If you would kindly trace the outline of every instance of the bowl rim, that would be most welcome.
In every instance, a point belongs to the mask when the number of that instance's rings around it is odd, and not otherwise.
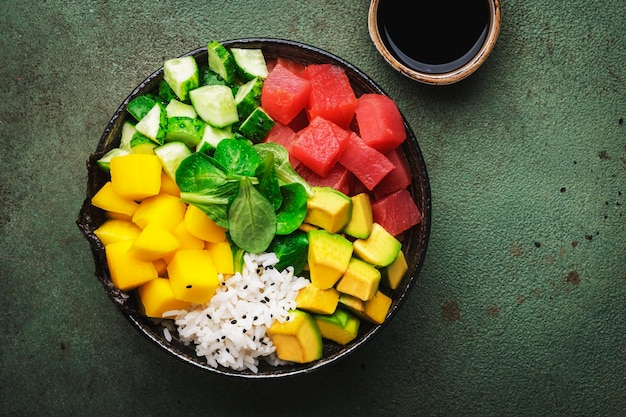
[[[418,173],[413,171],[415,167],[411,167],[411,174],[415,180],[419,174],[419,184],[412,180],[412,187],[419,187],[420,201],[416,201],[422,213],[422,219],[419,225],[420,233],[419,251],[414,253],[415,265],[407,274],[407,282],[396,295],[389,313],[382,324],[372,325],[366,332],[349,344],[316,361],[304,364],[295,364],[275,366],[267,365],[261,360],[258,374],[248,370],[238,371],[220,366],[216,368],[211,366],[201,357],[185,353],[180,347],[165,340],[162,331],[157,333],[150,328],[156,324],[129,306],[130,295],[119,290],[110,280],[102,245],[93,233],[97,222],[91,214],[90,190],[98,181],[98,170],[93,169],[94,162],[119,138],[112,134],[123,122],[127,116],[125,110],[128,103],[135,97],[154,87],[164,74],[162,66],[141,82],[123,101],[112,116],[99,140],[96,150],[87,161],[89,173],[87,197],[84,201],[76,223],[89,242],[96,266],[95,274],[118,309],[135,328],[152,342],[179,360],[205,372],[231,377],[253,379],[265,379],[306,374],[335,362],[349,355],[381,332],[404,303],[415,284],[424,262],[429,240],[431,221],[431,189],[425,162],[416,138],[405,117],[401,112],[407,134],[407,138],[402,145],[408,160],[407,150],[417,163]],[[317,47],[297,41],[278,38],[252,37],[219,41],[226,47],[263,48],[286,48],[308,52],[307,63],[314,58],[321,63],[332,63],[344,68],[351,82],[364,83],[365,87],[381,94],[388,95],[376,82],[354,65],[332,53]],[[205,46],[190,51],[179,56],[202,56],[208,52]],[[261,372],[261,368],[268,371]]]

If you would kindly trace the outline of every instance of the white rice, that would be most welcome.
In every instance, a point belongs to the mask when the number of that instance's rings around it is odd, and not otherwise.
[[[265,254],[245,254],[243,271],[227,277],[220,276],[221,282],[213,298],[207,304],[191,306],[188,310],[177,310],[164,313],[164,318],[173,318],[174,327],[169,320],[162,320],[164,336],[170,342],[172,338],[171,331],[177,330],[180,339],[185,345],[195,344],[196,355],[206,358],[208,364],[213,367],[222,366],[236,370],[248,369],[257,373],[260,357],[273,365],[284,363],[276,357],[274,345],[266,334],[267,330],[275,320],[283,322],[287,319],[289,310],[296,308],[295,299],[299,290],[305,287],[309,282],[306,278],[295,276],[291,266],[280,272],[273,266],[279,261],[274,253]]]

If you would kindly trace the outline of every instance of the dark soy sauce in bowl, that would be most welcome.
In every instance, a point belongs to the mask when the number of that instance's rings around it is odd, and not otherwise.
[[[413,2],[410,8],[405,0],[381,0],[378,7],[377,29],[385,46],[396,59],[412,70],[432,74],[442,74],[459,69],[473,59],[483,46],[489,30],[490,22],[489,0],[434,0]]]

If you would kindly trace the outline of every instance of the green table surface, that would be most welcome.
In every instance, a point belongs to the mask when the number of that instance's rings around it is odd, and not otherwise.
[[[4,416],[383,416],[626,415],[626,125],[626,5],[624,1],[574,0],[565,1],[503,0],[502,29],[495,49],[481,69],[459,84],[441,88],[416,83],[393,71],[376,52],[367,32],[368,1],[132,1],[24,1],[3,1],[0,17],[0,142],[0,331],[0,413]],[[430,175],[433,202],[431,238],[425,265],[404,307],[374,340],[332,367],[305,376],[269,381],[232,379],[205,373],[168,356],[135,330],[110,301],[95,276],[90,249],[74,223],[86,192],[86,162],[112,114],[135,86],[168,59],[205,45],[208,40],[274,36],[308,43],[341,56],[372,77],[396,101],[418,138]]]

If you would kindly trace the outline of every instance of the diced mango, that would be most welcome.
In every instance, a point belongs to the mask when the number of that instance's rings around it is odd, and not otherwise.
[[[233,255],[231,247],[228,241],[222,241],[220,242],[207,242],[205,248],[211,255],[217,272],[227,275],[235,274]]]
[[[131,199],[121,196],[114,191],[111,181],[108,181],[100,188],[92,198],[91,202],[93,206],[100,208],[108,212],[117,213],[128,216],[132,216],[139,206],[136,202]]]
[[[189,232],[193,235],[208,242],[220,242],[226,240],[226,229],[218,225],[206,214],[200,209],[194,205],[190,204],[185,212],[184,217],[185,224]]]
[[[338,234],[330,233],[323,229],[318,230],[312,230],[308,232],[309,243],[308,256],[308,262],[310,273],[311,282],[319,288],[323,289],[332,288],[348,267],[353,251],[352,243],[344,237]]]
[[[170,255],[180,248],[180,241],[168,230],[163,226],[157,223],[153,222],[146,226],[135,240],[131,248],[132,254],[144,260],[153,261]]]
[[[134,240],[124,240],[118,242],[112,243],[105,246],[105,252],[112,282],[122,291],[129,291],[159,276],[154,264],[150,261],[143,260],[133,255],[130,250]]]
[[[344,228],[343,232],[356,238],[366,239],[371,232],[373,221],[373,216],[370,198],[368,194],[364,193],[361,193],[351,197],[352,203],[352,210],[350,219]]]
[[[357,258],[353,257],[350,261],[348,267],[342,277],[337,283],[336,288],[340,292],[352,295],[364,301],[366,301],[373,297],[378,289],[381,278],[380,271],[372,265]]]
[[[173,234],[178,238],[181,243],[180,249],[204,249],[206,242],[203,240],[193,235],[189,232],[183,219],[173,230]]]
[[[162,258],[153,261],[153,265],[154,264],[157,271],[158,276],[163,278],[167,277],[167,267],[168,263]]]
[[[298,309],[302,309],[317,314],[331,314],[335,312],[339,298],[339,293],[335,288],[321,289],[311,283],[299,291],[295,301]]]
[[[307,363],[318,359],[322,357],[323,349],[322,337],[316,322],[311,315],[303,311],[295,309],[290,311],[290,320],[283,322],[275,321],[267,330],[267,334],[275,345],[278,358],[288,361],[299,363]]]
[[[139,296],[144,314],[149,317],[159,318],[163,318],[163,313],[168,311],[184,309],[188,307],[190,303],[176,299],[168,278],[156,278],[140,286],[138,289]]]
[[[129,221],[114,219],[106,219],[96,230],[95,228],[94,233],[104,245],[123,240],[131,240],[136,238],[140,234],[141,230],[137,225]]]
[[[113,158],[110,162],[110,167],[111,181],[114,191],[119,195],[126,198],[134,200],[141,200],[147,197],[157,195],[161,187],[161,178],[162,166],[160,160],[156,155],[142,154],[134,154],[133,153]]]
[[[220,281],[211,256],[209,252],[205,250],[178,250],[171,260],[167,268],[168,274],[172,288],[177,299],[194,303],[201,304],[211,300]]]
[[[176,197],[180,197],[180,190],[178,186],[174,180],[162,169],[161,176],[161,187],[159,193],[163,193],[171,195]]]
[[[325,187],[315,186],[313,189],[313,196],[308,199],[307,204],[307,213],[304,221],[309,224],[315,225],[324,229],[331,233],[339,232],[347,223],[351,215],[352,206],[352,202],[350,198],[341,192],[330,187]]]
[[[315,315],[314,318],[319,328],[323,338],[334,341],[339,344],[344,345],[350,342],[356,338],[360,325],[360,320],[355,316],[341,309],[337,309],[332,315]]]
[[[404,254],[401,250],[397,256],[395,261],[387,267],[383,268],[381,271],[381,277],[383,284],[387,286],[391,289],[396,289],[399,285],[402,280],[408,272],[408,265]]]
[[[110,212],[109,211],[105,213],[105,217],[108,219],[122,220],[127,221],[132,223],[132,215],[122,214],[120,213]]]
[[[158,194],[158,195],[146,198],[140,203],[138,208],[133,216],[133,222],[143,229],[150,223],[158,224],[164,227],[169,231],[173,231],[184,218],[184,214],[186,209],[186,204],[180,201],[180,199],[174,196],[166,194]]]
[[[391,306],[392,302],[391,298],[386,295],[380,291],[377,291],[375,295],[369,300],[365,302],[364,307],[364,318],[374,323],[379,324],[383,323]]]

